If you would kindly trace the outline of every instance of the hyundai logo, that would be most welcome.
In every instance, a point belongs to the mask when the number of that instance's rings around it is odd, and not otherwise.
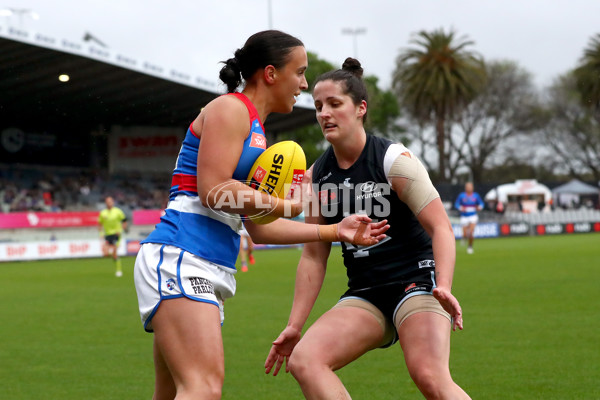
[[[369,182],[362,183],[360,186],[360,190],[364,193],[369,193],[375,191],[377,188],[377,183],[376,183],[372,181],[367,181]]]

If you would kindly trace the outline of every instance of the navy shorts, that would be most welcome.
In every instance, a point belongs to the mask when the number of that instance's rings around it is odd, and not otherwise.
[[[347,298],[358,298],[363,299],[369,302],[379,309],[389,321],[393,324],[396,312],[404,301],[413,296],[418,295],[431,295],[436,285],[434,268],[424,268],[409,276],[402,280],[391,282],[380,286],[357,289],[350,289],[341,296],[340,300]]]
[[[113,234],[111,235],[106,235],[105,237],[105,241],[110,245],[115,245],[119,242],[120,236],[119,234]]]

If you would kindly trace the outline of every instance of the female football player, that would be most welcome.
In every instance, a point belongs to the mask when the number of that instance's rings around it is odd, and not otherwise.
[[[143,241],[135,263],[134,276],[141,317],[145,330],[154,333],[155,400],[172,399],[220,399],[224,376],[224,357],[221,329],[223,318],[223,301],[235,293],[235,264],[239,247],[240,215],[254,215],[270,206],[272,216],[285,216],[286,210],[291,210],[290,218],[302,212],[301,202],[293,200],[279,201],[242,183],[246,178],[254,162],[266,147],[263,123],[271,112],[290,113],[296,98],[308,86],[304,74],[307,67],[307,54],[301,41],[285,33],[271,30],[252,35],[234,57],[226,61],[219,75],[230,92],[208,103],[191,124],[184,139],[172,178],[169,201],[164,215],[154,231]],[[371,224],[367,216],[351,216],[338,224],[311,226],[285,219],[261,226],[249,222],[244,225],[256,243],[296,243],[321,240],[332,241],[340,239],[366,244],[378,242],[386,228],[385,223]],[[246,83],[241,92],[235,92],[242,82]],[[231,198],[245,200],[240,202],[222,201]]]
[[[323,315],[301,336],[301,332],[317,297],[324,278],[331,245],[323,242],[308,243],[304,247],[297,271],[294,300],[287,326],[274,342],[265,363],[266,373],[272,371],[276,375],[284,362],[297,381],[307,399],[350,399],[350,395],[334,372],[372,349],[390,346],[396,341],[400,342],[411,378],[427,399],[469,399],[468,395],[453,381],[449,370],[450,330],[463,327],[461,306],[451,292],[455,258],[455,240],[450,222],[437,192],[420,160],[404,145],[365,133],[364,123],[367,113],[367,89],[362,79],[362,68],[357,60],[348,58],[340,70],[328,72],[317,78],[313,94],[317,118],[325,138],[331,145],[311,167],[315,196],[317,215],[306,215],[307,222],[320,224],[336,222],[349,213],[362,212],[374,219],[389,219],[390,227],[386,239],[365,247],[343,242],[342,251],[348,277],[348,288],[336,305]]]

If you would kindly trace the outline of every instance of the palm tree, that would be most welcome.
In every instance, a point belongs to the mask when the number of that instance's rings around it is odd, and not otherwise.
[[[583,104],[587,108],[591,108],[592,111],[600,112],[600,32],[591,39],[588,47],[584,50],[584,54],[581,60],[579,67],[575,69],[575,76],[578,90],[581,95]]]
[[[396,58],[397,67],[393,77],[393,88],[398,96],[400,104],[407,108],[408,112],[420,122],[435,122],[439,174],[438,179],[446,179],[446,121],[452,118],[477,95],[485,80],[485,67],[482,59],[474,53],[465,49],[474,42],[461,38],[456,38],[454,30],[446,33],[442,28],[431,32],[421,31],[410,41],[418,47],[407,49]]]

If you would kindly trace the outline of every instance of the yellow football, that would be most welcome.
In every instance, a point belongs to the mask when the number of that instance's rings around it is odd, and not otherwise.
[[[305,155],[301,147],[295,141],[281,141],[269,147],[258,157],[250,171],[247,180],[248,185],[260,191],[267,193],[280,199],[285,199],[291,197],[295,188],[300,186],[306,169],[306,160]],[[266,224],[274,221],[278,218],[270,215],[270,209],[248,217],[249,219],[258,224]]]

